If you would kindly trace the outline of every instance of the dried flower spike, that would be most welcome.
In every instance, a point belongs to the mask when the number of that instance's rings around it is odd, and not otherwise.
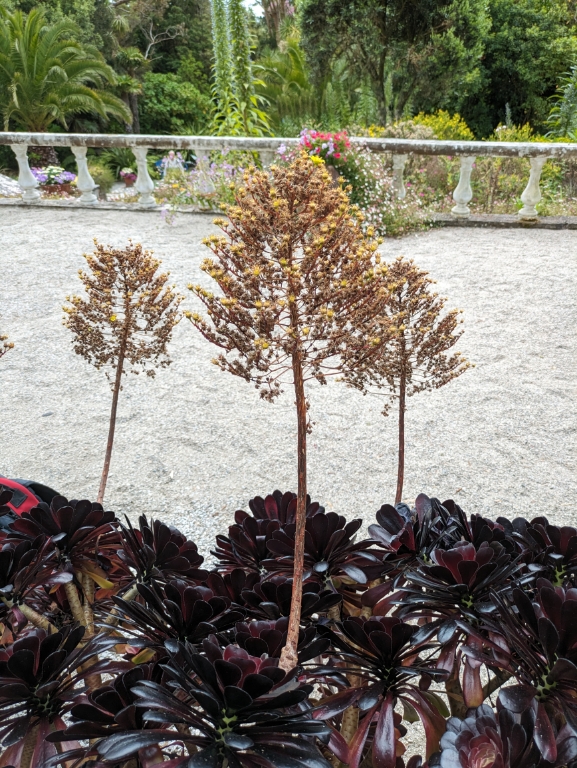
[[[123,249],[102,245],[95,240],[95,252],[85,255],[89,271],[80,270],[79,275],[88,298],[72,296],[64,309],[66,313],[64,323],[74,334],[74,350],[98,369],[105,368],[107,377],[112,381],[113,395],[108,438],[105,459],[97,501],[102,503],[106,486],[113,443],[118,400],[123,374],[144,372],[149,376],[155,376],[155,368],[169,365],[171,360],[166,349],[174,328],[181,318],[179,307],[182,298],[168,283],[169,274],[158,272],[161,262],[139,244],[130,243]]]

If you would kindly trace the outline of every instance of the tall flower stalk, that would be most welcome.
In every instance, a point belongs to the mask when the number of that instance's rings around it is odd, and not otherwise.
[[[221,98],[230,91],[232,79],[231,54],[228,30],[227,9],[226,0],[211,0],[211,9],[212,31],[214,65],[213,69],[214,79],[215,93]]]
[[[106,450],[97,501],[102,504],[109,472],[114,438],[119,395],[122,385],[122,377],[129,371],[135,373],[144,372],[149,376],[154,377],[156,367],[166,367],[171,361],[166,348],[174,328],[180,319],[179,306],[182,299],[168,283],[169,273],[157,273],[161,263],[139,244],[130,243],[123,250],[100,244],[95,241],[96,251],[85,256],[90,271],[79,270],[79,275],[87,295],[86,299],[78,296],[66,297],[70,304],[64,307],[66,325],[74,334],[74,350],[98,369],[105,368],[112,383],[112,401]]]
[[[289,167],[272,167],[270,175],[264,172],[247,173],[235,206],[228,207],[229,222],[217,221],[225,236],[211,236],[204,241],[216,257],[203,262],[202,269],[216,281],[221,293],[217,296],[200,285],[190,287],[209,312],[210,323],[198,313],[188,315],[197,329],[210,341],[223,350],[215,362],[220,368],[254,383],[263,398],[272,402],[281,392],[282,383],[290,382],[294,391],[298,431],[297,463],[298,485],[291,611],[286,645],[281,658],[281,666],[288,670],[296,665],[302,594],[307,493],[307,434],[311,430],[306,383],[313,378],[325,385],[328,376],[365,367],[376,353],[380,341],[371,337],[374,320],[386,293],[381,271],[373,262],[377,243],[362,234],[360,213],[350,206],[346,192],[333,184],[328,172],[303,153]]]

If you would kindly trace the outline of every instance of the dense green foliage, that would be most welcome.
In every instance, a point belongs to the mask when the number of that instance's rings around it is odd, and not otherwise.
[[[25,130],[43,132],[56,122],[66,128],[68,118],[79,113],[95,113],[104,119],[109,115],[128,119],[128,113],[122,101],[101,87],[115,82],[114,72],[91,46],[84,48],[72,39],[77,29],[70,20],[64,19],[47,28],[42,10],[34,10],[27,16],[20,11],[3,14],[0,30],[0,110],[5,131],[12,125]]]
[[[148,72],[144,77],[140,114],[140,125],[142,133],[157,133],[160,125],[165,132],[173,134],[196,134],[203,133],[208,123],[211,106],[210,98],[199,91],[193,83],[185,81],[177,74]]]
[[[577,64],[577,19],[574,0],[359,0],[260,0],[249,5],[241,0],[17,0],[0,0],[5,8],[27,14],[34,10],[58,39],[76,47],[76,56],[99,63],[100,68],[84,86],[103,88],[116,110],[102,106],[71,110],[66,123],[70,129],[166,133],[209,132],[224,135],[298,135],[304,126],[323,130],[355,132],[445,110],[450,117],[458,112],[477,138],[488,138],[499,124],[530,125],[537,133],[571,136],[577,123],[574,68]],[[5,72],[4,100],[14,83]],[[112,97],[120,97],[128,111],[124,115]],[[3,38],[9,33],[6,18],[1,22]],[[16,116],[7,123],[16,127]]]

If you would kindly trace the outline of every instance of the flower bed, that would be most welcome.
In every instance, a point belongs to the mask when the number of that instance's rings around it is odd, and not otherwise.
[[[574,694],[577,677],[577,529],[556,527],[545,518],[505,520],[466,515],[454,502],[418,497],[414,507],[383,505],[369,529],[371,539],[355,540],[362,520],[350,520],[309,501],[306,522],[305,574],[297,669],[279,668],[291,599],[296,496],[277,492],[251,500],[248,511],[237,511],[227,534],[216,537],[214,568],[207,570],[194,543],[172,528],[142,516],[136,528],[88,501],[70,502],[59,496],[16,519],[5,535],[0,556],[2,647],[0,651],[0,733],[4,746],[3,763],[21,767],[66,765],[133,766],[279,768],[328,768],[336,758],[351,767],[406,768],[459,766],[463,768],[530,768],[574,766],[577,759],[577,705]],[[405,760],[404,735],[416,719],[425,725],[427,761],[417,755]],[[10,502],[10,492],[2,493],[0,503]],[[498,690],[497,710],[491,703]]]

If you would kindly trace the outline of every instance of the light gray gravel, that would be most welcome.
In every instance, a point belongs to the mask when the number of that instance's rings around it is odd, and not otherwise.
[[[575,416],[576,234],[564,231],[467,229],[441,229],[384,243],[384,256],[410,255],[438,281],[438,289],[449,298],[449,306],[463,307],[466,330],[459,347],[477,366],[439,392],[416,396],[408,405],[406,498],[410,502],[421,490],[444,499],[452,496],[469,512],[512,516],[546,514],[558,523],[576,524]],[[107,430],[111,393],[104,377],[72,352],[70,335],[61,323],[64,296],[79,289],[77,271],[94,238],[120,246],[131,236],[156,252],[182,289],[191,281],[205,280],[198,267],[206,252],[200,239],[212,230],[211,216],[181,216],[172,227],[163,223],[158,213],[8,208],[0,210],[0,327],[17,345],[0,362],[0,473],[45,481],[70,497],[96,497]],[[106,500],[109,507],[134,516],[140,511],[167,519],[195,538],[206,555],[215,533],[226,529],[235,511],[253,495],[295,487],[295,419],[290,391],[273,405],[261,401],[251,386],[209,364],[215,351],[186,321],[177,328],[171,349],[175,363],[152,380],[130,377],[121,396],[117,436]],[[314,430],[310,440],[310,490],[327,508],[371,522],[380,504],[393,499],[395,486],[395,420],[381,417],[378,397],[363,397],[335,382],[326,387],[310,387]]]

